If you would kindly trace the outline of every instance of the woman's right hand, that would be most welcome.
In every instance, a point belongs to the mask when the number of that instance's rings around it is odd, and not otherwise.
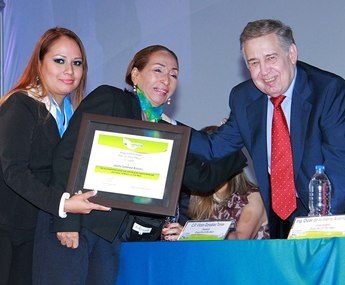
[[[77,232],[57,232],[57,237],[60,241],[62,245],[67,246],[65,247],[76,249],[79,245],[79,233]]]
[[[88,201],[88,199],[96,195],[98,191],[89,191],[82,194],[77,194],[68,199],[65,200],[64,212],[68,212],[72,213],[89,214],[92,210],[111,211],[111,208],[99,205]]]
[[[182,232],[183,226],[178,223],[171,223],[167,225],[167,227],[162,229],[162,233],[165,237],[163,238],[168,241],[177,241],[178,238],[181,232]]]

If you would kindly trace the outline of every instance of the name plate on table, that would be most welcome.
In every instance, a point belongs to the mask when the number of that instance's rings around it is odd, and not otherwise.
[[[236,224],[236,220],[232,218],[224,220],[193,220],[187,221],[182,231],[179,236],[178,241],[212,240],[224,240],[227,236],[229,232],[235,232],[238,240]]]
[[[345,237],[345,215],[335,215],[333,216],[323,216],[303,217],[299,217],[295,218],[295,219],[289,234],[288,239],[318,238],[333,237]]]

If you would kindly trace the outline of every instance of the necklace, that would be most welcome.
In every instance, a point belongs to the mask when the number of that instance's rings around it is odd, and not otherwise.
[[[223,202],[223,199],[219,198],[216,194],[217,193],[213,193],[213,198],[216,202],[221,203]]]

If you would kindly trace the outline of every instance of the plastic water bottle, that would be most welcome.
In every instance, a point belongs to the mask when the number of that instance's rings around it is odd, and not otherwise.
[[[309,216],[322,216],[331,215],[331,185],[329,180],[325,173],[325,166],[321,165],[316,165],[315,168],[316,172],[310,181],[309,186],[309,209],[310,211]]]

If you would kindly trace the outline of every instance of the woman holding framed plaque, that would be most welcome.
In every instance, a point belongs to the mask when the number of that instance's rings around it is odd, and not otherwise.
[[[40,246],[40,251],[37,255],[37,268],[41,269],[35,273],[39,280],[38,284],[47,284],[52,279],[57,284],[115,284],[119,263],[119,255],[121,243],[120,238],[125,230],[128,211],[114,209],[110,213],[94,211],[87,215],[70,215],[65,219],[54,218],[52,222],[48,221],[41,231],[42,235],[36,241]],[[85,113],[160,123],[164,120],[172,121],[163,114],[163,106],[173,94],[177,86],[179,69],[178,60],[174,52],[163,46],[155,45],[143,49],[136,54],[128,66],[126,77],[126,82],[133,87],[133,93],[121,90],[115,87],[103,85],[91,92],[82,102],[74,114],[63,138],[56,148],[54,154],[54,161],[51,181],[54,186],[61,188],[66,187],[72,164],[73,157],[77,144],[77,139],[83,116]],[[161,224],[159,220],[157,227],[149,229],[149,240],[154,240],[161,236]],[[233,163],[234,167],[246,160],[242,153],[233,156]],[[144,236],[147,228],[141,226]],[[53,233],[48,232],[49,223]],[[61,249],[61,244],[66,246]]]
[[[2,98],[0,102],[0,233],[0,284],[31,284],[31,271],[34,237],[39,209],[57,216],[64,217],[67,212],[87,213],[94,209],[110,210],[109,208],[89,203],[87,199],[96,194],[91,192],[67,200],[69,193],[64,193],[64,188],[59,189],[48,184],[50,176],[53,149],[66,129],[74,108],[78,106],[83,97],[87,71],[87,63],[83,44],[77,35],[68,29],[60,28],[54,28],[45,32],[38,41],[25,70],[15,87]],[[68,96],[74,92],[74,97]]]

